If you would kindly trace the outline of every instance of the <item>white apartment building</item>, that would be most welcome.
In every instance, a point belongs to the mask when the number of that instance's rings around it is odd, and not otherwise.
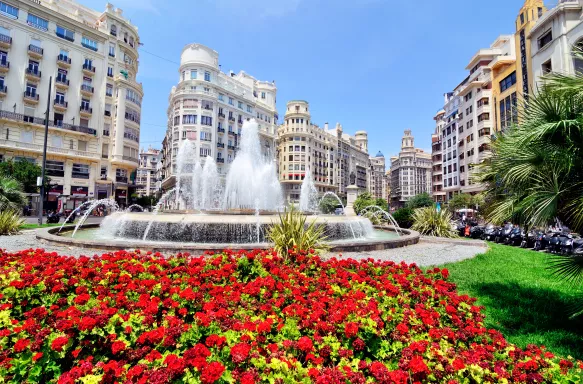
[[[461,192],[474,194],[483,190],[483,186],[475,181],[473,170],[476,165],[481,163],[491,154],[490,147],[491,135],[494,131],[494,116],[492,110],[492,77],[490,64],[501,57],[515,55],[515,40],[513,35],[500,35],[489,48],[479,50],[472,58],[466,68],[470,72],[469,76],[459,88],[460,105],[457,144],[459,155],[459,183]],[[506,87],[516,84],[516,76],[508,78],[508,85],[504,79]],[[454,149],[453,157],[457,156]]]
[[[573,56],[574,47],[583,48],[583,0],[560,0],[556,7],[543,14],[532,28],[529,36],[531,44],[532,67],[535,87],[541,86],[541,76],[552,71],[567,74],[583,73],[583,61]]]
[[[139,157],[139,165],[136,176],[136,194],[139,196],[155,196],[158,190],[157,187],[157,173],[158,165],[161,161],[162,156],[160,150],[149,147],[147,151],[141,150]]]
[[[432,161],[431,154],[427,153],[421,149],[414,147],[414,138],[409,130],[405,130],[402,140],[401,150],[398,156],[391,157],[390,179],[391,179],[391,202],[392,207],[398,207],[402,206],[412,197],[422,193],[431,193]]]
[[[452,198],[454,194],[459,193],[460,188],[459,173],[458,140],[458,126],[460,123],[460,116],[461,100],[458,95],[460,88],[464,86],[465,80],[451,92],[444,94],[444,107],[445,113],[441,120],[443,120],[441,134],[441,148],[442,154],[441,158],[443,178],[443,192],[447,201]]]
[[[445,114],[445,110],[441,109],[434,117],[436,123],[435,131],[432,137],[432,189],[431,194],[435,202],[446,202],[446,194],[443,188],[443,166],[442,147],[443,143],[442,138],[442,132],[446,125]]]
[[[182,49],[179,73],[179,83],[172,90],[169,96],[168,117],[168,127],[163,143],[163,166],[161,172],[163,179],[161,186],[165,191],[175,185],[176,156],[182,141],[189,140],[195,148],[198,159],[203,163],[207,156],[211,156],[216,160],[219,174],[225,175],[236,154],[240,141],[243,122],[252,118],[256,119],[259,125],[261,144],[265,154],[275,159],[276,131],[278,116],[276,108],[276,86],[274,82],[260,81],[242,71],[237,74],[232,72],[228,74],[221,72],[219,61],[219,53],[201,44],[189,44]]]
[[[374,157],[370,157],[369,162],[370,160],[369,186],[368,189],[369,193],[376,198],[387,199],[387,182],[385,157],[380,150]]]
[[[341,196],[346,196],[346,189],[352,182],[363,190],[367,190],[368,180],[369,156],[367,150],[368,140],[366,131],[358,131],[353,137],[343,132],[342,126],[337,122],[335,129],[329,129],[327,122],[322,129],[311,121],[311,115],[308,102],[301,100],[288,101],[283,124],[278,129],[278,160],[280,180],[286,201],[290,203],[298,202],[300,197],[301,184],[308,170],[310,170],[316,187],[319,193],[333,192]]]
[[[139,37],[137,28],[124,18],[122,10],[107,4],[104,12],[94,11],[70,0],[48,1],[30,1],[6,0],[0,2],[0,161],[11,158],[27,160],[41,165],[44,139],[44,117],[48,102],[50,106],[46,172],[55,186],[49,192],[46,209],[56,209],[61,202],[63,208],[73,208],[86,199],[115,197],[121,205],[127,202],[129,178],[138,164],[142,86],[137,82]],[[49,92],[49,77],[52,77],[52,87]]]

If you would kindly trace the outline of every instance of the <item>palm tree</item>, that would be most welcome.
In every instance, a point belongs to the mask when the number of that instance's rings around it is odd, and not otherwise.
[[[19,182],[15,179],[11,177],[0,175],[0,208],[3,209],[18,210],[26,204],[26,195],[22,192],[22,188]]]

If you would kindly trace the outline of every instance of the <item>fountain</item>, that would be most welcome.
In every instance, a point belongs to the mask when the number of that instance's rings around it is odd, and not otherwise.
[[[285,207],[282,189],[278,179],[276,163],[262,153],[257,123],[252,120],[244,123],[239,148],[234,160],[230,163],[226,177],[220,175],[214,157],[200,157],[195,143],[188,140],[182,142],[177,153],[175,188],[165,193],[152,212],[140,212],[118,211],[113,207],[113,213],[104,219],[100,226],[83,224],[88,213],[78,222],[74,231],[64,231],[59,237],[49,230],[45,239],[53,241],[79,243],[95,247],[113,247],[151,249],[216,249],[233,248],[237,249],[268,248],[267,228],[279,219],[279,214]],[[382,249],[395,246],[398,237],[394,230],[385,228],[375,228],[366,217],[318,214],[320,199],[309,169],[301,187],[300,209],[313,220],[325,227],[326,235],[333,249]],[[112,201],[105,202],[101,200],[93,203],[88,212],[100,204],[110,205]],[[328,192],[323,197],[334,196],[342,207],[342,202],[335,194]],[[414,234],[406,243],[416,242],[419,237]]]

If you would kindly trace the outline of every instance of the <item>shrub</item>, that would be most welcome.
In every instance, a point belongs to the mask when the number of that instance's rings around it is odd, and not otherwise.
[[[433,200],[429,194],[427,193],[423,193],[416,195],[409,200],[406,204],[405,207],[410,209],[414,209],[433,206],[434,204]]]
[[[0,208],[8,209],[17,210],[24,206],[27,201],[25,194],[23,192],[21,184],[15,179],[9,176],[5,176],[0,174]]]
[[[325,214],[330,214],[335,213],[336,208],[342,207],[341,206],[339,202],[336,198],[335,198],[331,196],[325,196],[325,197],[321,199],[319,206],[320,211]]]
[[[0,235],[9,235],[14,234],[18,232],[20,227],[24,222],[20,217],[20,212],[13,209],[8,208],[4,209],[0,207]]]
[[[444,209],[440,210],[439,212],[433,207],[426,207],[424,208],[420,208],[415,210],[412,217],[413,221],[412,229],[428,236],[433,236],[449,238],[453,238],[457,237],[456,231],[452,227],[452,216],[450,212]]]
[[[498,331],[485,328],[483,314],[472,298],[457,293],[454,284],[447,281],[448,271],[435,268],[424,272],[419,267],[380,261],[324,260],[301,251],[295,254],[296,264],[288,263],[272,251],[226,252],[205,257],[192,257],[186,254],[168,257],[158,254],[121,251],[94,257],[66,257],[40,250],[27,250],[16,253],[0,253],[0,333],[1,337],[0,376],[5,382],[22,383],[260,383],[501,383],[581,382],[583,372],[579,361],[554,357],[542,347],[530,346],[525,350],[508,343]]]
[[[413,210],[409,208],[402,208],[397,210],[392,214],[392,215],[396,222],[398,223],[400,227],[405,228],[410,228],[413,224],[412,214],[413,216]]]
[[[292,206],[283,213],[279,215],[279,222],[272,224],[268,229],[267,238],[274,243],[274,249],[285,258],[290,251],[296,249],[315,249],[322,250],[327,249],[325,231],[325,226],[322,224],[317,224],[314,219],[310,224],[306,224],[307,217],[297,210]]]
[[[354,210],[357,215],[360,214],[363,209],[368,206],[375,205],[376,201],[370,193],[366,192],[361,194],[360,194],[355,201],[353,206]]]

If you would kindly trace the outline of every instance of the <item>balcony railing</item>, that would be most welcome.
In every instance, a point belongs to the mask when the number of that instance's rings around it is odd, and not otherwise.
[[[218,158],[216,159],[217,163],[224,163],[224,158]]]
[[[220,118],[225,118],[225,114],[220,112],[218,114],[219,119]]]
[[[69,80],[64,77],[61,77],[57,76],[55,80],[56,83],[59,84],[69,86],[70,82]]]
[[[218,142],[217,145],[218,148],[224,148],[225,146],[225,144],[223,143]]]
[[[35,54],[40,55],[42,56],[44,51],[43,48],[38,47],[32,44],[29,44],[28,49],[28,51]]]
[[[34,76],[40,78],[42,74],[42,72],[35,68],[26,68],[26,74]]]
[[[123,160],[138,163],[139,161],[138,159],[130,156],[125,156],[124,154],[123,159]]]
[[[238,120],[238,122],[237,120],[238,124],[243,124],[243,120]]]
[[[24,92],[24,98],[37,101],[39,100],[39,95],[35,93],[31,92]]]
[[[116,182],[122,183],[126,183],[127,185],[128,179],[126,176],[117,176],[116,174]]]
[[[8,61],[4,58],[1,60],[0,61],[0,68],[7,69],[11,68],[10,67],[10,62]]]
[[[225,129],[224,128],[220,128],[219,126],[218,131],[220,133],[225,133]]]
[[[59,54],[57,58],[57,61],[61,63],[69,64],[70,66],[71,62],[71,58],[68,57],[64,55],[60,54]]]
[[[125,115],[125,119],[131,121],[135,123],[140,124],[140,118],[132,114],[130,114],[126,112]]]
[[[231,145],[228,145],[228,149],[231,150],[235,150],[235,146]]]
[[[68,106],[68,102],[64,100],[56,99],[54,101],[54,106],[63,108],[67,108]]]
[[[229,130],[228,133],[228,135],[235,135],[235,132],[231,130]]]
[[[94,87],[88,85],[82,84],[81,87],[81,91],[93,94],[94,92]]]
[[[7,93],[7,86],[0,86],[0,93],[5,94]]]
[[[83,68],[84,71],[92,72],[95,73],[95,67],[86,63],[84,63],[82,68]]]
[[[236,120],[235,117],[231,116],[229,116],[228,120],[231,121],[235,122],[234,121]]]
[[[91,152],[74,150],[72,149],[60,147],[47,146],[47,151],[50,153],[54,153],[68,155],[78,157],[85,157],[98,158],[100,154]],[[43,145],[39,144],[30,143],[26,143],[18,141],[6,140],[0,141],[0,146],[6,146],[14,148],[21,148],[35,151],[41,153],[43,152]]]
[[[110,136],[110,131],[108,130],[103,130],[103,136]]]
[[[0,43],[4,43],[6,45],[11,45],[12,41],[12,38],[9,36],[2,34],[0,34]]]

